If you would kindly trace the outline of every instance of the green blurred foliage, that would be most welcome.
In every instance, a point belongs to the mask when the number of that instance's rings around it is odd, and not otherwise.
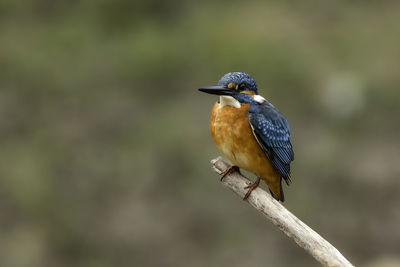
[[[357,266],[387,266],[399,263],[400,185],[400,149],[398,144],[400,101],[399,3],[395,1],[221,1],[97,1],[1,0],[0,5],[0,210],[0,266],[11,266],[319,266],[316,262],[245,204],[218,183],[218,177],[210,168],[209,160],[219,154],[208,133],[208,116],[215,98],[196,92],[199,86],[213,84],[227,71],[245,71],[255,78],[262,94],[286,115],[291,125],[296,157],[293,167],[293,184],[285,189],[287,199],[285,206],[331,242]]]

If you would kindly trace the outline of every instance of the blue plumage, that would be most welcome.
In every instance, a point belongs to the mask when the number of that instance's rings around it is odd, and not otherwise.
[[[250,107],[248,115],[249,121],[253,129],[255,137],[272,163],[286,183],[290,184],[290,164],[294,159],[294,154],[290,140],[290,128],[288,123],[284,116],[270,103],[266,100],[261,103],[256,101],[248,94],[239,93],[239,94],[232,96],[242,103],[250,104]]]
[[[281,113],[269,103],[266,101],[256,107],[256,108],[250,109],[248,116],[256,137],[263,149],[274,166],[278,171],[283,179],[284,179],[288,185],[290,181],[290,164],[294,159],[294,155],[291,142],[290,141],[290,131],[289,124]],[[254,110],[258,110],[255,113]]]
[[[240,90],[246,90],[253,91],[256,95],[257,93],[257,85],[253,78],[249,75],[243,72],[231,72],[226,74],[222,77],[218,83],[218,85],[222,86],[226,86],[230,83],[233,83],[238,85]]]

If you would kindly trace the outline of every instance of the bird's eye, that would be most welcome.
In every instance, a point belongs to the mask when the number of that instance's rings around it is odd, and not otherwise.
[[[241,83],[239,86],[240,91],[241,90],[245,90],[246,88],[246,84],[245,83]]]

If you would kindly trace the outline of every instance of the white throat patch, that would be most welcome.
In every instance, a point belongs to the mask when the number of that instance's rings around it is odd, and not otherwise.
[[[223,108],[225,106],[232,106],[236,108],[240,108],[241,106],[240,102],[238,101],[234,98],[230,96],[220,96],[220,99],[219,108]]]

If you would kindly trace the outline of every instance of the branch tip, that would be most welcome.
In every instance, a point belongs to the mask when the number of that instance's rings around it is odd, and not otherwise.
[[[282,205],[271,197],[270,194],[258,187],[256,191],[255,189],[247,200],[249,204],[261,213],[291,239],[295,242],[302,248],[314,257],[318,261],[325,266],[334,267],[338,266],[352,267],[353,265],[333,246],[295,216]],[[250,182],[247,178],[235,172],[226,176],[221,184],[229,188],[242,198],[246,192],[245,186]],[[223,170],[231,166],[220,157],[211,160],[212,168],[219,174],[221,174]]]

